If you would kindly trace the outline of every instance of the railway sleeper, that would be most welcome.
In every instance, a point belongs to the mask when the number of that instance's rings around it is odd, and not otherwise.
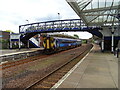
[[[42,86],[49,87],[49,88],[53,86],[55,83],[45,82],[45,81],[41,83],[40,86]],[[37,86],[39,86],[38,84]]]
[[[59,79],[52,77],[54,78],[48,78],[47,81],[49,82],[50,81],[57,82]]]
[[[70,70],[66,71],[62,71],[59,73],[66,73]]]
[[[44,81],[43,83],[47,84],[51,84],[54,85],[56,83],[53,81]]]
[[[51,88],[46,86],[40,85],[33,88],[40,88],[38,89],[43,88]]]
[[[58,74],[56,75],[65,76],[63,75],[69,71],[66,72],[62,71],[55,74]]]
[[[62,72],[57,72],[56,75],[60,75],[61,76],[62,74],[62,77],[64,73]]]
[[[61,78],[61,77],[55,74],[50,77],[51,78],[57,78],[54,80],[60,80]]]

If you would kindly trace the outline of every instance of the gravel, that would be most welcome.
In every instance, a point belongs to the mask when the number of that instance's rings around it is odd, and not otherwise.
[[[50,57],[43,58],[30,62],[26,63],[16,66],[6,69],[2,71],[2,78],[3,88],[24,88],[30,85],[38,80],[44,76],[49,73],[57,67],[69,60],[73,57],[78,55],[79,54],[84,50],[86,50],[84,49],[90,45],[81,45],[83,46],[79,47],[65,51],[52,55],[48,56]]]

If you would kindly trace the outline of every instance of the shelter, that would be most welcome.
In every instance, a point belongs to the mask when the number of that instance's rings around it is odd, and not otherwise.
[[[117,46],[118,42],[120,39],[120,1],[118,0],[66,0],[68,3],[76,13],[82,20],[87,26],[99,26],[103,28],[104,29],[99,31],[102,33],[101,45],[102,51],[108,50],[112,50],[110,51],[113,52]]]

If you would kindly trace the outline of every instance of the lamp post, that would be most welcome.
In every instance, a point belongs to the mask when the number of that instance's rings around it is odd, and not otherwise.
[[[28,24],[29,24],[29,20],[26,20]]]
[[[60,20],[60,13],[58,13],[58,20]]]
[[[29,48],[29,40],[28,38],[27,44],[28,50]],[[26,20],[28,23],[29,25],[29,20]]]
[[[58,20],[60,20],[60,12],[59,14],[58,12]],[[60,21],[59,22],[58,27],[60,27]]]
[[[101,49],[103,53],[104,51],[104,35],[102,38],[101,45]]]

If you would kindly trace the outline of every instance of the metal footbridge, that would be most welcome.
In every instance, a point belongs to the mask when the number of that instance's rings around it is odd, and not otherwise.
[[[29,46],[36,47],[38,46],[34,44],[34,40],[32,44],[30,40],[30,39],[37,34],[43,33],[58,32],[66,32],[70,31],[68,32],[75,31],[87,31],[93,34],[94,35],[95,35],[101,38],[102,36],[101,32],[98,31],[101,30],[101,27],[94,27],[96,26],[89,27],[84,24],[81,19],[69,19],[65,20],[56,20],[52,21],[40,22],[28,24],[22,25],[19,26],[19,33],[21,34],[20,38],[23,43],[27,45],[28,41],[29,41],[31,45]]]
[[[43,33],[56,32],[66,32],[70,31],[68,32],[75,31],[87,31],[93,34],[94,35],[99,36],[97,37],[102,37],[102,34],[98,31],[101,30],[101,27],[97,27],[95,26],[89,27],[84,24],[81,19],[68,19],[66,20],[56,20],[52,21],[40,22],[28,24],[22,25],[19,26],[19,33],[22,34],[21,39],[21,40],[24,39],[28,40],[30,38],[39,33]]]

